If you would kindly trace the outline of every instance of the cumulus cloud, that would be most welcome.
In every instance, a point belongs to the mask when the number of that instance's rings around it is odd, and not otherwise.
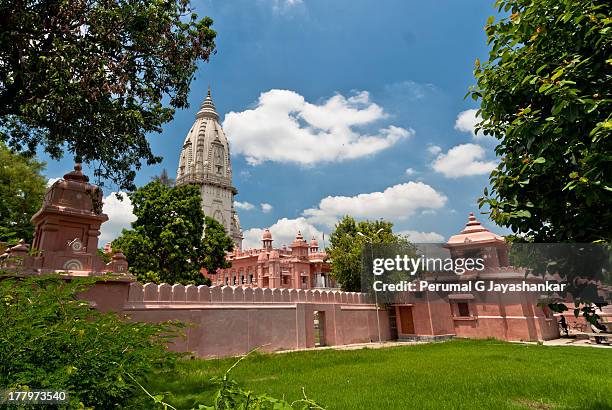
[[[411,176],[416,174],[418,172],[412,168],[407,168],[405,171],[405,173],[407,176]]]
[[[454,128],[459,131],[469,133],[473,136],[474,139],[495,139],[491,136],[487,136],[481,131],[476,133],[475,130],[476,125],[482,121],[482,118],[477,113],[478,110],[474,109],[469,109],[459,113],[456,119]]]
[[[239,209],[246,210],[246,211],[254,209],[255,207],[254,205],[248,202],[246,202],[234,201],[234,206]]]
[[[431,154],[435,155],[439,154],[442,150],[443,149],[439,146],[435,145],[430,145],[428,148],[428,152]]]
[[[299,230],[307,241],[314,237],[321,241],[322,232],[314,226],[304,217],[300,217],[295,219],[282,218],[269,228],[272,234],[274,247],[279,248],[283,245],[289,246],[294,239]],[[243,232],[244,237],[243,244],[243,249],[261,248],[262,245],[261,240],[264,230],[259,228],[253,228]]]
[[[427,95],[435,91],[434,85],[429,83],[419,83],[411,80],[407,80],[386,85],[384,88],[386,93],[397,98],[404,98],[410,101],[415,101],[423,98]]]
[[[230,112],[225,116],[223,127],[232,142],[232,148],[235,153],[244,155],[249,164],[256,165],[266,161],[311,165],[321,162],[332,162],[359,158],[379,152],[414,134],[413,130],[390,125],[380,128],[374,133],[364,132],[362,128],[388,117],[381,107],[370,101],[369,93],[363,91],[348,97],[338,94],[319,104],[309,103],[299,94],[293,91],[274,89],[260,94],[255,108],[239,112]]]
[[[281,12],[286,11],[291,8],[298,5],[303,4],[303,0],[273,0],[272,3],[272,7],[275,12]]]
[[[268,213],[272,211],[273,207],[271,204],[267,203],[261,203],[260,206],[263,213]]]
[[[47,187],[48,188],[52,186],[55,182],[61,179],[62,178],[49,178],[46,185]]]
[[[406,236],[411,242],[416,243],[438,243],[444,241],[444,236],[438,233],[434,232],[422,232],[411,230],[406,230],[398,232],[398,234]]]
[[[446,153],[439,154],[432,164],[432,168],[437,172],[441,173],[448,178],[455,178],[467,176],[487,174],[497,166],[496,161],[489,161],[483,160],[485,157],[485,149],[479,145],[469,143],[455,146]]]
[[[411,182],[400,184],[388,188],[381,192],[365,193],[350,197],[344,196],[329,196],[321,200],[316,208],[307,209],[302,213],[310,222],[329,226],[333,226],[342,216],[347,214],[359,219],[376,219],[381,218],[393,221],[401,221],[412,215],[418,210],[443,208],[448,198],[423,182]]]
[[[103,223],[100,230],[101,232],[99,243],[100,247],[118,237],[121,233],[122,229],[131,227],[130,223],[136,220],[130,200],[126,193],[122,193],[123,200],[118,199],[115,192],[112,192],[103,199],[103,212],[107,214],[109,218],[108,222]]]

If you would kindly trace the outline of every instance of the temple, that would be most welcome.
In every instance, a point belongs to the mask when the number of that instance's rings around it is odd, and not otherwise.
[[[196,119],[184,141],[177,170],[176,185],[194,184],[200,186],[204,214],[215,219],[223,225],[227,233],[232,239],[236,249],[241,250],[243,237],[238,216],[234,207],[234,197],[237,193],[237,189],[233,186],[229,144],[227,139],[219,122],[219,117],[212,100],[210,87],[207,96],[196,115]]]
[[[559,338],[557,316],[540,302],[546,301],[540,292],[505,293],[482,291],[478,289],[408,292],[389,303],[381,304],[372,294],[339,291],[330,276],[327,256],[319,247],[315,238],[308,243],[299,232],[289,248],[274,248],[272,233],[266,229],[262,236],[262,248],[243,252],[237,249],[228,256],[233,266],[211,276],[214,286],[170,284],[140,283],[128,274],[125,257],[117,252],[107,264],[97,254],[99,228],[108,218],[102,211],[102,191],[90,182],[78,165],[47,190],[42,208],[31,219],[36,226],[33,251],[23,242],[7,249],[0,257],[0,268],[24,274],[60,273],[67,281],[76,276],[105,276],[81,296],[97,309],[128,315],[133,320],[147,322],[176,320],[191,324],[184,338],[174,339],[171,349],[189,352],[200,357],[217,357],[246,354],[256,347],[264,351],[296,349],[390,340],[438,340],[456,337],[475,338],[493,338],[518,341],[539,341]],[[507,284],[524,282],[542,283],[545,279],[526,274],[525,268],[509,266],[507,244],[502,237],[489,231],[471,213],[463,230],[449,239],[442,249],[453,258],[483,257],[487,270],[462,274],[426,273],[424,278],[440,284],[461,284],[476,279]],[[612,301],[612,287],[603,285],[598,288],[604,300]],[[612,309],[608,306],[597,313],[605,320],[612,318]],[[567,320],[586,325],[584,318],[571,318],[567,314]]]
[[[41,209],[32,217],[32,222],[36,227],[32,248],[22,240],[18,245],[8,248],[0,257],[0,267],[16,269],[25,273],[43,274],[61,272],[76,276],[90,276],[110,272],[126,275],[128,267],[125,256],[120,252],[111,254],[111,262],[105,263],[98,254],[98,241],[100,225],[109,219],[102,211],[102,191],[95,185],[89,183],[88,177],[84,175],[80,164],[76,164],[73,171],[69,172],[47,189]]]
[[[209,276],[213,284],[220,285],[237,285],[253,287],[305,289],[316,288],[337,288],[336,282],[329,275],[330,269],[326,253],[319,249],[318,241],[313,237],[309,243],[304,238],[299,231],[289,248],[274,248],[272,235],[269,229],[265,229],[262,238],[262,248],[245,251],[236,250],[228,255],[228,259],[231,263],[231,268],[220,270],[216,273]]]

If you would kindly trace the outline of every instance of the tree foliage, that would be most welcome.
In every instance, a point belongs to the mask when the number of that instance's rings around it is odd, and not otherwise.
[[[163,168],[159,176],[155,176],[151,178],[151,180],[160,182],[161,184],[166,186],[170,188],[174,186],[175,182],[175,180],[169,176],[169,175],[166,168]]]
[[[16,241],[23,239],[30,243],[33,237],[34,227],[30,221],[31,217],[40,209],[46,188],[46,178],[40,175],[46,165],[33,158],[15,153],[0,141],[0,241]]]
[[[362,253],[365,244],[371,239],[373,244],[408,244],[407,239],[392,232],[393,223],[381,220],[356,222],[351,216],[346,216],[337,224],[330,236],[330,247],[326,250],[331,262],[331,275],[341,284],[343,291],[361,291]],[[365,234],[369,239],[357,233]]]
[[[123,189],[133,190],[134,168],[139,169],[143,161],[148,165],[160,162],[161,158],[154,155],[145,136],[148,132],[161,132],[161,126],[173,118],[175,108],[185,108],[190,84],[199,60],[207,60],[215,48],[211,18],[200,18],[193,12],[189,0],[158,1],[64,0],[50,2],[29,0],[18,2],[0,0],[0,140],[7,141],[12,148],[33,153],[39,145],[54,159],[61,158],[67,150],[80,162],[92,163],[95,168],[95,176],[108,179]]]
[[[471,90],[472,98],[481,101],[479,128],[500,140],[495,152],[502,160],[490,177],[492,192],[485,191],[479,205],[490,207],[491,217],[498,224],[509,227],[522,238],[538,242],[568,241],[573,242],[588,242],[612,239],[612,144],[610,133],[612,126],[611,113],[612,71],[612,23],[610,2],[601,0],[498,0],[496,4],[507,16],[496,21],[492,16],[485,27],[490,48],[488,61],[481,64],[477,61],[475,71],[477,83]]]
[[[205,217],[205,228],[204,237],[202,241],[203,245],[204,255],[202,266],[204,268],[209,272],[216,272],[217,269],[222,269],[231,267],[231,263],[226,259],[226,253],[232,251],[234,245],[232,240],[226,233],[223,225],[213,218]]]
[[[157,181],[153,181],[129,194],[133,207],[133,211],[137,219],[132,224],[132,229],[123,231],[122,236],[112,242],[113,250],[121,250],[127,257],[130,272],[134,274],[142,281],[190,284],[206,284],[210,282],[199,272],[202,267],[214,267],[220,263],[219,258],[232,248],[231,240],[217,222],[211,219],[206,219],[206,231],[208,238],[203,238],[205,220],[201,205],[200,189],[193,185],[186,185],[170,188]]]
[[[172,369],[176,356],[167,350],[166,343],[178,334],[175,325],[139,323],[124,320],[113,313],[102,313],[90,307],[89,302],[77,298],[94,282],[90,279],[74,279],[68,282],[56,276],[39,276],[23,278],[3,274],[0,278],[0,319],[4,325],[0,327],[0,385],[4,388],[21,390],[25,389],[66,390],[70,400],[69,408],[93,408],[106,409],[120,407],[142,394],[137,385],[127,375],[132,375],[140,380],[146,380],[153,372]]]

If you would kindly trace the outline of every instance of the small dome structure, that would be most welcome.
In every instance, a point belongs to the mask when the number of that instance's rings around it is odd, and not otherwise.
[[[272,235],[269,229],[267,227],[264,231],[263,235],[262,240],[272,240]]]
[[[464,229],[459,234],[451,236],[446,245],[454,245],[470,243],[506,243],[503,237],[493,233],[483,226],[481,224],[475,217],[474,213],[470,212],[468,220]]]

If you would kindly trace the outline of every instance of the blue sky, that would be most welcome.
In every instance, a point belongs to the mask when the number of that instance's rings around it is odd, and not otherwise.
[[[264,227],[273,226],[277,246],[287,242],[295,228],[303,229],[308,236],[329,233],[333,220],[344,209],[361,218],[383,218],[393,220],[398,231],[411,232],[417,241],[422,238],[415,232],[428,233],[423,237],[447,239],[462,228],[470,211],[478,211],[476,202],[488,180],[488,171],[495,162],[494,140],[471,133],[476,103],[463,97],[472,83],[473,60],[487,58],[486,38],[483,30],[487,17],[495,13],[492,1],[378,1],[256,0],[232,1],[211,0],[194,2],[197,13],[213,17],[218,49],[209,62],[201,64],[191,88],[190,108],[177,112],[174,120],[166,125],[162,134],[149,136],[153,150],[164,157],[162,165],[144,168],[137,176],[137,185],[145,184],[164,167],[174,176],[182,143],[208,87],[212,86],[213,98],[231,143],[234,183],[238,189],[239,213],[249,248]],[[109,240],[128,220],[129,209],[111,199],[106,209],[112,218],[101,240]],[[70,167],[70,158],[57,162],[49,161],[47,169],[49,178],[59,177]],[[480,220],[497,232],[504,233],[481,216]],[[283,148],[265,149],[265,144]]]

